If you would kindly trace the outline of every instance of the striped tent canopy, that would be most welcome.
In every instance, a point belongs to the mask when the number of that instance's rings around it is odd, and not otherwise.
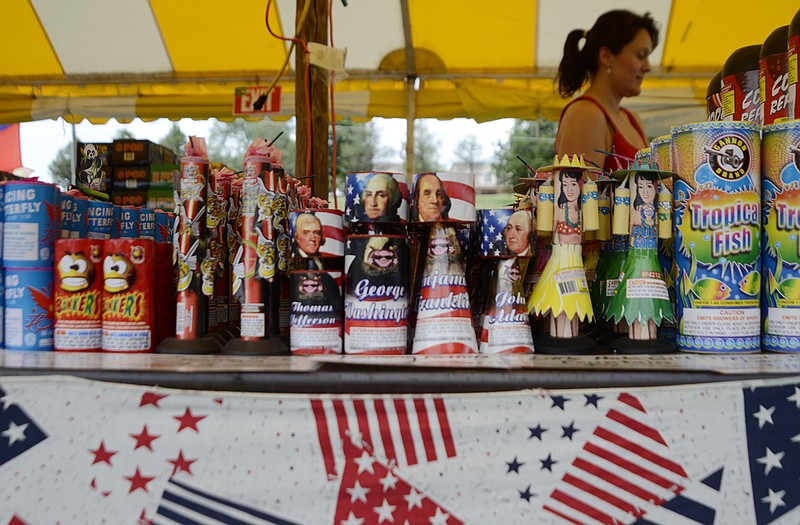
[[[794,1],[765,2],[682,0],[643,3],[633,0],[504,0],[500,2],[458,0],[308,0],[315,6],[331,7],[333,46],[346,50],[344,69],[335,73],[335,112],[353,118],[472,118],[479,122],[502,118],[556,118],[565,103],[553,90],[553,80],[565,38],[570,29],[588,29],[600,13],[615,8],[650,11],[662,28],[662,40],[652,56],[653,73],[646,79],[642,94],[628,104],[641,113],[651,136],[675,124],[703,119],[706,85],[732,51],[745,45],[760,44],[773,29],[789,23],[798,7]],[[276,36],[293,36],[304,0],[70,0],[4,0],[0,5],[6,41],[0,57],[0,124],[63,117],[69,121],[143,118],[232,118],[236,88],[269,85],[281,70],[290,45],[268,32],[266,20]],[[294,58],[280,80],[281,94],[273,116],[294,115]]]

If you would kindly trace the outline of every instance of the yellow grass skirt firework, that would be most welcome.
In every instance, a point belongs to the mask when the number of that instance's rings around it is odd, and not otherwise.
[[[570,320],[577,316],[580,321],[593,320],[594,315],[586,279],[585,271],[582,259],[582,248],[580,244],[554,244],[552,254],[540,278],[528,300],[528,311],[543,316],[549,313],[556,317],[564,312]]]

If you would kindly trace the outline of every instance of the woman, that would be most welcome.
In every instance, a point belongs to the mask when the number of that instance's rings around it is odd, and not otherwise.
[[[632,159],[638,150],[647,147],[648,143],[640,120],[634,113],[621,106],[622,98],[640,95],[642,79],[651,70],[648,58],[658,42],[659,32],[651,15],[640,16],[626,10],[614,10],[601,15],[589,31],[575,30],[569,33],[564,48],[564,55],[559,66],[557,79],[560,95],[570,97],[581,89],[588,80],[589,86],[583,94],[568,104],[562,112],[556,140],[556,154],[583,154],[585,159],[602,167],[607,172],[619,168],[613,157],[598,151],[611,152]]]
[[[634,227],[638,226],[655,227],[656,197],[658,185],[658,175],[655,173],[637,173],[635,177],[636,191],[636,196],[633,203],[633,215],[631,219],[631,225]],[[642,235],[655,238],[655,229],[652,231]]]

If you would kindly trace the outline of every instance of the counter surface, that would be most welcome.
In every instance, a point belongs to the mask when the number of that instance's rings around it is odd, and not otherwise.
[[[549,355],[383,356],[284,356],[256,357],[214,355],[198,356],[172,355],[0,351],[0,376],[39,375],[69,375],[95,380],[191,389],[261,392],[312,393],[372,393],[469,392],[515,390],[531,388],[566,388],[656,386],[800,375],[800,356],[787,354],[717,355],[683,354],[654,356],[642,355],[555,356]]]

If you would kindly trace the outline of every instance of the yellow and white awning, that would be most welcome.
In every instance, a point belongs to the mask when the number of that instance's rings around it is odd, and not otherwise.
[[[501,118],[556,118],[565,102],[554,93],[553,80],[566,35],[571,29],[588,29],[599,14],[613,8],[650,11],[662,27],[662,40],[652,57],[653,70],[641,95],[627,104],[641,113],[651,135],[661,132],[666,126],[704,118],[704,96],[709,80],[733,50],[745,45],[760,44],[774,28],[788,24],[798,7],[794,1],[767,2],[762,5],[742,1],[676,0],[662,2],[559,0],[503,0],[498,3],[474,0],[346,0],[332,0],[334,47],[347,49],[345,73],[337,75],[335,108],[338,115],[359,118],[408,116],[407,78],[418,79],[414,100],[416,118],[472,117],[479,122]],[[233,118],[234,91],[237,87],[267,85],[275,78],[285,59],[289,44],[270,35],[265,24],[267,0],[4,0],[0,5],[5,41],[0,57],[0,123],[63,117],[70,121],[143,118]],[[294,35],[296,0],[273,0],[269,13],[269,25],[278,36]],[[294,114],[294,71],[287,71],[281,82],[281,116]],[[327,7],[328,1],[308,0]]]

